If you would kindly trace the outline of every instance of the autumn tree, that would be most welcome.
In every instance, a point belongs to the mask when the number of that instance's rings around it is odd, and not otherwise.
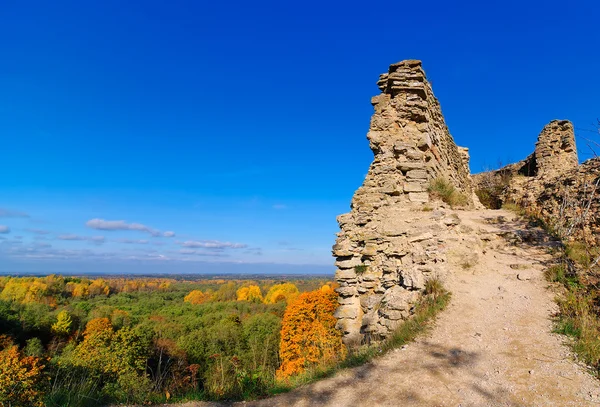
[[[100,295],[104,295],[108,296],[110,293],[110,289],[108,283],[103,279],[95,279],[88,287],[88,292],[90,297],[92,297]]]
[[[146,365],[148,344],[132,330],[127,326],[115,332],[109,318],[97,318],[89,321],[84,332],[84,340],[64,360],[69,364],[87,369],[96,377],[101,378],[100,382],[105,383],[105,391],[110,392],[113,397],[125,401],[143,401],[150,389],[150,382],[145,372]]]
[[[249,286],[243,287],[237,290],[237,301],[245,301],[259,303],[263,302],[263,297],[259,286],[255,285],[251,285]]]
[[[282,323],[280,347],[280,353],[281,365],[277,372],[278,378],[286,378],[292,375],[300,373],[311,367],[324,363],[325,364],[344,358],[346,354],[346,349],[341,340],[341,332],[335,328],[336,319],[333,315],[337,307],[337,294],[328,288],[301,294],[294,302],[290,303],[286,309]]]
[[[70,332],[72,324],[72,320],[70,314],[65,310],[63,310],[58,313],[57,317],[57,321],[51,326],[52,332],[60,336],[67,336]]]
[[[5,284],[3,289],[0,295],[0,299],[21,303],[25,302],[26,298],[30,299],[40,287],[34,287],[34,293],[28,296],[29,290],[34,280],[27,278],[10,278]]]
[[[7,346],[0,351],[0,406],[13,407],[27,407],[31,406],[40,407],[44,406],[43,399],[43,390],[45,377],[43,373],[44,366],[40,358],[29,356],[24,356],[17,346],[12,344],[4,337],[2,341]]]
[[[67,284],[68,286],[72,284],[72,293],[73,297],[77,297],[86,298],[89,296],[89,288],[88,284],[87,284],[83,282],[79,283],[69,283]]]
[[[210,297],[206,295],[200,290],[192,290],[189,294],[184,297],[184,302],[187,302],[194,305],[201,304],[207,301]]]
[[[287,302],[288,305],[295,300],[299,296],[299,291],[297,287],[292,283],[284,283],[282,284],[277,284],[272,286],[265,297],[264,302],[268,304],[271,304],[283,301]]]

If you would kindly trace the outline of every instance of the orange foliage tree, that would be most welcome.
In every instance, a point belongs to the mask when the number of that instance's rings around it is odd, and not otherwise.
[[[9,344],[5,336],[0,340],[8,345],[0,353],[0,406],[9,406],[13,407],[24,406],[43,406],[44,366],[41,362],[40,358],[24,356],[19,350],[16,345]]]
[[[336,361],[345,358],[347,351],[342,342],[341,333],[336,327],[336,319],[333,315],[337,307],[337,294],[328,288],[301,294],[294,302],[290,303],[286,309],[282,323],[280,349],[281,365],[277,372],[278,378],[286,378],[292,375],[300,373],[311,367]]]

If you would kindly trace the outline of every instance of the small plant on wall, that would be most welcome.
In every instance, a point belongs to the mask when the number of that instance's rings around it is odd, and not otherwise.
[[[367,271],[368,267],[367,265],[363,264],[353,267],[357,275],[358,274],[363,274]]]

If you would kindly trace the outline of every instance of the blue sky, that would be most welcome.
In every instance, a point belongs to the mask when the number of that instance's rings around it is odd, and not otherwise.
[[[587,137],[600,111],[599,5],[596,1],[408,2],[357,2],[55,1],[6,0],[0,6],[0,240],[0,272],[181,272],[334,271],[330,252],[337,230],[335,216],[348,210],[351,196],[363,179],[372,157],[365,137],[372,112],[369,98],[379,92],[374,82],[390,63],[409,58],[421,59],[457,144],[470,147],[472,172],[521,159],[532,151],[538,132],[552,119],[572,119],[580,137]],[[590,157],[580,138],[580,158]]]

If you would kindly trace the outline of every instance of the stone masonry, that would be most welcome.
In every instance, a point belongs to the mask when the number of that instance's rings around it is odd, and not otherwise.
[[[446,179],[467,196],[474,196],[468,163],[468,149],[456,146],[445,123],[439,104],[418,60],[406,60],[390,66],[388,72],[381,75],[377,84],[382,93],[371,99],[375,110],[367,137],[375,157],[362,185],[355,193],[351,203],[351,211],[337,217],[341,229],[333,249],[337,267],[336,278],[340,305],[336,312],[339,328],[343,331],[345,344],[353,346],[383,339],[403,320],[411,314],[413,305],[419,298],[427,279],[444,273],[445,258],[435,234],[437,228],[452,224],[453,220],[440,214],[435,223],[415,222],[415,213],[429,203],[428,186],[433,179],[440,177]]]
[[[498,180],[504,177],[504,185],[500,198],[502,202],[513,202],[546,221],[564,239],[572,239],[585,240],[592,244],[600,244],[600,158],[593,158],[579,166],[573,124],[566,120],[554,120],[545,126],[539,135],[534,152],[524,160],[491,172],[473,175],[475,188],[481,188],[494,177]]]

